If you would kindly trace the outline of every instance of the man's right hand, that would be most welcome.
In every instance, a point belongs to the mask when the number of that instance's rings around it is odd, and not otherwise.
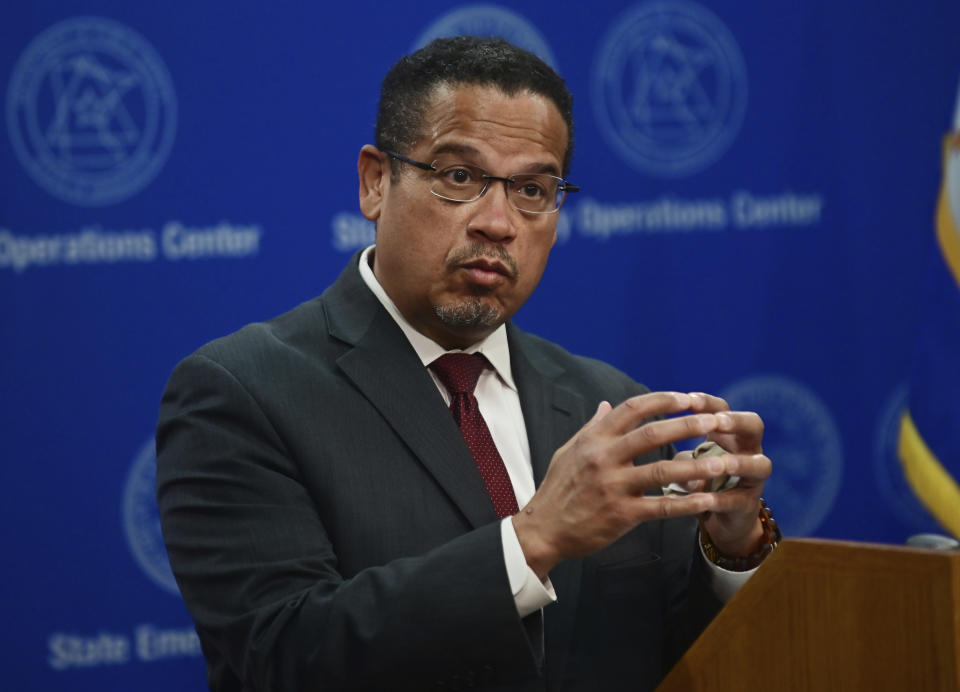
[[[726,472],[722,458],[666,459],[638,466],[633,461],[636,457],[671,443],[704,435],[723,427],[725,420],[712,413],[697,413],[644,423],[648,419],[691,410],[692,399],[687,393],[655,392],[634,397],[613,408],[605,401],[600,404],[594,416],[564,445],[555,453],[543,482],[528,504],[511,519],[529,567],[543,580],[554,566],[565,559],[587,555],[608,545],[643,521],[683,515],[698,515],[714,508],[715,494],[695,493],[685,496],[644,495],[646,491],[662,487],[674,482],[682,483],[716,477]]]

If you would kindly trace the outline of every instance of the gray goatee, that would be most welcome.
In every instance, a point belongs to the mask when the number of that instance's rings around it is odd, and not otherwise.
[[[476,295],[452,304],[433,306],[434,312],[443,324],[455,328],[486,328],[499,326],[503,319],[502,311],[497,307],[486,302]],[[498,260],[505,264],[509,273],[508,280],[515,282],[519,273],[517,262],[507,250],[501,246],[475,242],[450,256],[447,261],[448,267],[452,268],[474,259],[485,258]]]
[[[456,328],[484,328],[498,326],[502,320],[501,310],[475,296],[453,304],[433,306],[434,312],[443,324]]]

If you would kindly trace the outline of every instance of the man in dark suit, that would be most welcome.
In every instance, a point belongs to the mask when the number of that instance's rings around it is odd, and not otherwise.
[[[556,212],[573,186],[566,182],[572,147],[571,99],[561,79],[539,59],[499,40],[462,38],[437,41],[398,63],[383,82],[375,146],[363,146],[358,162],[361,210],[377,225],[377,244],[353,257],[340,277],[323,295],[279,317],[208,344],[178,365],[164,395],[158,429],[158,498],[171,563],[203,644],[212,690],[462,689],[561,690],[650,690],[744,577],[720,566],[752,567],[772,548],[759,496],[771,464],[761,451],[762,423],[755,413],[729,411],[725,401],[705,394],[652,393],[606,364],[579,357],[515,328],[508,320],[536,288],[555,238]],[[672,442],[704,435],[730,452],[720,457],[672,459]],[[740,476],[740,486],[726,493],[703,492],[703,484],[724,474]],[[460,367],[474,368],[471,383],[460,390]],[[673,482],[689,493],[666,496],[659,489]]]

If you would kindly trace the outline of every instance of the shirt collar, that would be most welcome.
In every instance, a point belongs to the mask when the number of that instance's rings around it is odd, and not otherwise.
[[[371,266],[375,245],[371,245],[364,250],[360,256],[359,271],[363,280],[401,329],[425,367],[447,352],[438,344],[415,329],[402,314],[376,278]],[[505,325],[500,325],[496,330],[482,340],[466,348],[461,352],[472,353],[480,353],[486,358],[503,382],[511,389],[516,391],[516,386],[512,376],[509,348]]]

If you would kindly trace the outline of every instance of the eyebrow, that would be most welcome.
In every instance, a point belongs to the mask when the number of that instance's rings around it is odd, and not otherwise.
[[[475,147],[465,144],[451,142],[441,145],[433,152],[432,157],[436,157],[446,154],[452,154],[475,157],[479,157],[480,153]],[[544,173],[559,177],[560,175],[556,166],[550,163],[533,163],[525,171],[515,171],[510,174],[533,173]]]

